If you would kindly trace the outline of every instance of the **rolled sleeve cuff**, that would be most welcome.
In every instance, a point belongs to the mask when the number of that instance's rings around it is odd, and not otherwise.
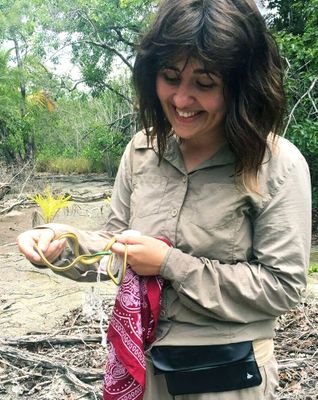
[[[170,281],[175,289],[178,290],[182,284],[186,277],[188,272],[189,266],[189,260],[185,260],[186,257],[192,258],[192,257],[175,248],[170,248],[168,251],[166,256],[162,264],[160,274],[163,278]]]

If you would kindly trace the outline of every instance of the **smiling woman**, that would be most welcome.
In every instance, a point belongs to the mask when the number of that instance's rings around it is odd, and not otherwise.
[[[276,44],[267,29],[264,21],[253,0],[235,2],[231,1],[221,1],[217,2],[182,0],[183,10],[179,9],[179,0],[165,4],[165,15],[158,15],[141,43],[134,67],[134,80],[140,100],[141,117],[150,137],[150,129],[157,134],[160,159],[165,147],[165,139],[173,127],[161,104],[156,92],[155,82],[159,71],[165,70],[166,66],[176,68],[181,73],[191,59],[200,64],[195,67],[213,74],[214,80],[218,77],[219,82],[224,89],[223,94],[226,107],[224,126],[224,135],[236,157],[236,173],[241,176],[241,183],[251,189],[257,191],[257,173],[265,154],[269,132],[275,134],[279,132],[282,124],[284,107],[284,94],[282,84],[282,70],[281,61]]]
[[[65,266],[74,255],[74,250],[59,242],[58,235],[67,231],[77,235],[82,253],[97,252],[115,235],[116,241],[110,250],[121,257],[127,256],[128,267],[115,304],[109,339],[110,353],[104,380],[104,400],[274,400],[278,379],[277,367],[273,347],[276,318],[297,304],[305,288],[310,246],[311,208],[310,178],[306,162],[296,147],[279,135],[284,107],[281,60],[277,48],[253,0],[163,0],[152,25],[139,44],[133,74],[144,129],[133,137],[123,155],[114,186],[110,214],[104,229],[97,232],[79,230],[65,224],[49,224],[24,233],[19,238],[20,250],[35,264],[44,263],[34,249],[36,243],[50,261]],[[66,276],[76,279],[84,279],[88,271],[80,263]],[[121,234],[127,230],[139,231],[143,235]],[[90,277],[99,269],[90,265]]]
[[[212,156],[225,141],[225,135],[224,128],[226,107],[224,96],[224,87],[222,78],[205,69],[203,63],[195,59],[184,59],[172,66],[167,66],[162,68],[158,73],[156,83],[156,90],[162,108],[175,134],[180,138],[181,144],[181,149],[188,172],[205,160]]]

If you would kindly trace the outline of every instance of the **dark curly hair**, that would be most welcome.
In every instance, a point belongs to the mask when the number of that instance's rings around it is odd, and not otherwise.
[[[138,96],[141,119],[149,138],[157,137],[159,150],[159,160],[161,160],[166,146],[166,139],[171,131],[171,126],[163,111],[156,92],[156,81],[157,73],[163,66],[182,59],[192,57],[199,59],[208,69],[216,72],[223,78],[227,111],[225,119],[225,137],[236,158],[236,174],[243,177],[243,181],[257,182],[257,175],[264,158],[265,152],[268,146],[268,136],[271,132],[275,136],[281,129],[285,102],[282,79],[282,64],[276,43],[267,29],[265,22],[253,0],[164,0],[161,4],[152,24],[141,40],[137,52],[133,74],[133,79]],[[253,184],[247,182],[246,186],[252,188]]]

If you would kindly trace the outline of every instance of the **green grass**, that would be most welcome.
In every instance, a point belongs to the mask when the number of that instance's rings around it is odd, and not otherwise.
[[[88,160],[84,158],[76,158],[70,159],[62,157],[60,157],[53,159],[43,159],[37,160],[37,171],[42,172],[47,172],[63,174],[69,174],[74,173],[83,174],[87,173],[92,172],[93,168],[92,167],[92,163]]]
[[[120,159],[117,157],[113,157],[105,154],[104,159],[98,161],[89,159],[84,157],[69,158],[61,157],[52,158],[38,157],[36,164],[36,169],[38,172],[42,172],[64,174],[73,174],[71,173],[79,174],[98,173],[102,173],[107,172],[110,177],[115,176],[117,171]]]
[[[317,273],[318,271],[318,263],[316,262],[310,262],[308,273],[310,274]]]

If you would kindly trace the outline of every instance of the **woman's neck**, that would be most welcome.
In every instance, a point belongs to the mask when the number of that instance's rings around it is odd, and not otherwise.
[[[224,136],[223,138],[218,138],[204,143],[200,142],[196,142],[195,140],[181,140],[180,144],[180,148],[183,158],[184,162],[187,172],[191,172],[202,163],[212,157],[219,149],[225,142]]]

